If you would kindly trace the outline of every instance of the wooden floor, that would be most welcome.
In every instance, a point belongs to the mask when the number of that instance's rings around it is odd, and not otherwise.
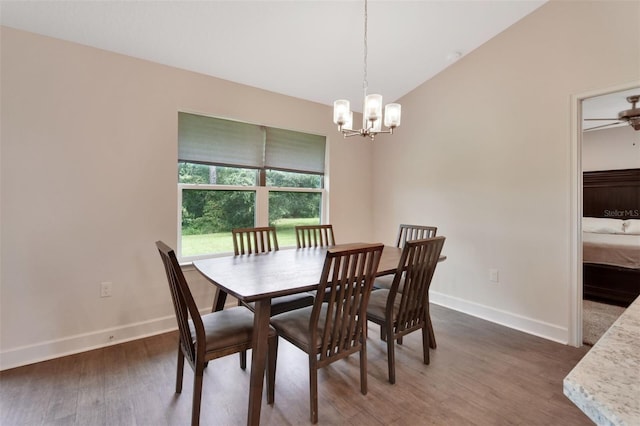
[[[397,348],[397,384],[391,385],[387,382],[386,347],[378,338],[378,329],[371,327],[368,345],[369,375],[369,393],[365,396],[359,392],[358,356],[353,356],[321,370],[319,376],[319,424],[384,425],[588,425],[593,423],[562,394],[562,380],[588,349],[564,346],[434,305],[432,313],[439,348],[431,351],[431,365],[422,365],[420,332],[405,337],[403,346]],[[190,417],[193,376],[190,368],[185,366],[184,387],[182,395],[174,394],[177,334],[170,333],[6,371],[0,373],[0,425],[188,425]],[[249,377],[249,369],[241,371],[237,355],[210,362],[205,373],[201,425],[246,425]],[[261,421],[264,425],[309,425],[308,368],[306,355],[280,338],[275,405],[269,407],[264,399]]]

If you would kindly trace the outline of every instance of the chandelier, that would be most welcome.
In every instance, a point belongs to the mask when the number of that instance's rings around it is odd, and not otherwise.
[[[350,109],[350,101],[342,99],[334,101],[334,110],[333,119],[334,123],[338,125],[338,130],[342,133],[345,138],[358,135],[365,137],[370,137],[372,141],[378,133],[386,133],[393,134],[393,130],[400,125],[401,119],[401,105],[397,103],[391,103],[386,105],[384,109],[384,120],[382,112],[382,95],[378,94],[367,94],[368,85],[367,76],[367,20],[368,16],[367,9],[367,0],[365,0],[364,9],[364,67],[363,88],[364,96],[363,125],[360,130],[353,130],[353,113]],[[382,121],[389,130],[382,130]]]

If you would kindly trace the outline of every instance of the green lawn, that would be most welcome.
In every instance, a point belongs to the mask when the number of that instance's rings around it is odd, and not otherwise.
[[[230,230],[229,232],[195,235],[182,235],[182,257],[187,257],[212,253],[216,253],[233,252],[233,244]],[[308,225],[319,224],[319,218],[290,218],[288,219],[278,219],[274,224],[277,230],[278,243],[280,247],[296,246],[295,225]]]

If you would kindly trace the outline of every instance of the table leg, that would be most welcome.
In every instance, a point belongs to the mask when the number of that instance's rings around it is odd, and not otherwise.
[[[252,355],[250,385],[249,398],[248,417],[247,424],[251,426],[255,425],[259,425],[262,400],[262,395],[266,362],[268,345],[269,321],[270,317],[271,299],[258,300],[255,304],[254,321],[254,325],[252,347]]]

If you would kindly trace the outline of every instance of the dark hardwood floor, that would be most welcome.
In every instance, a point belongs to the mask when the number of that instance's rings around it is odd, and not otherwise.
[[[562,380],[587,351],[587,347],[579,349],[555,343],[434,305],[431,312],[439,348],[431,351],[431,365],[422,364],[420,332],[404,337],[404,345],[396,347],[397,383],[391,386],[387,380],[386,347],[378,338],[378,328],[371,325],[368,345],[369,391],[367,396],[360,394],[358,356],[353,356],[319,371],[319,424],[390,425],[591,425],[590,420],[562,394]],[[176,365],[177,333],[170,333],[5,371],[0,374],[0,426],[27,425],[189,425],[193,376],[190,367],[185,367],[184,388],[181,396],[174,393]],[[201,425],[246,425],[249,378],[249,369],[241,371],[237,355],[210,362],[205,374],[202,399]],[[268,406],[263,398],[261,423],[265,425],[309,425],[308,366],[306,355],[280,338],[275,406]]]

